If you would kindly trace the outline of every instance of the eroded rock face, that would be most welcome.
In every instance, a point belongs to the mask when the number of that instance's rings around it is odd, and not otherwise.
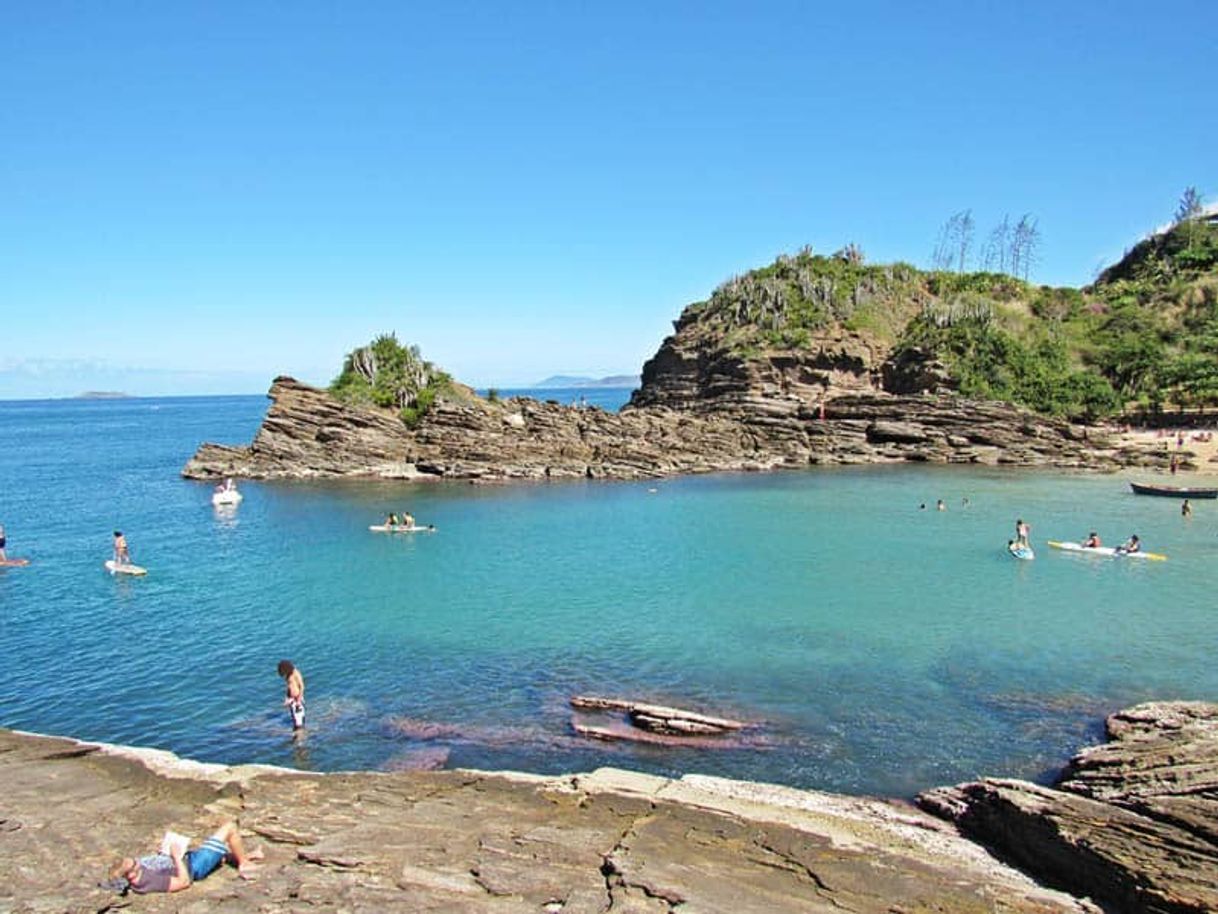
[[[841,394],[825,404],[812,399],[823,388],[794,378],[802,369],[791,368],[788,380],[748,378],[716,389],[713,408],[634,405],[617,414],[516,398],[499,402],[439,400],[416,429],[408,429],[392,411],[345,405],[326,392],[285,377],[277,378],[270,391],[271,407],[251,446],[203,445],[182,471],[186,477],[204,479],[224,477],[283,478],[366,476],[385,478],[498,480],[564,478],[647,478],[688,473],[769,469],[824,464],[924,461],[1111,469],[1123,465],[1162,462],[1161,454],[1116,450],[1107,430],[1075,426],[1004,404],[973,402],[951,394],[894,395],[876,391]],[[740,364],[737,368],[747,376],[757,366]]]
[[[1113,715],[1107,720],[1109,743],[1083,751],[1070,762],[1056,786],[1048,788],[1021,781],[991,779],[928,792],[918,799],[923,807],[955,821],[964,833],[992,847],[1002,858],[1051,883],[1127,912],[1197,912],[1218,910],[1218,704],[1173,702],[1145,704]]]
[[[131,904],[140,911],[257,911],[498,912],[506,914],[693,911],[729,914],[930,911],[952,914],[1098,914],[1094,905],[1042,887],[996,861],[945,824],[906,806],[695,776],[677,781],[613,770],[555,778],[462,771],[316,774],[186,763],[169,755],[0,731],[0,910],[15,912],[97,912]],[[179,894],[120,897],[98,886],[115,857],[153,852],[167,828],[200,839],[229,817],[238,819],[248,847],[261,845],[267,852],[256,881],[241,881],[228,866]]]

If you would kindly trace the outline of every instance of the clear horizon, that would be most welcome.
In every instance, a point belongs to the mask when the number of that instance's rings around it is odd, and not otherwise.
[[[1170,217],[1185,186],[1218,196],[1213,151],[1218,145],[1210,69],[1218,6],[1186,0],[1147,10],[1130,2],[996,5],[944,1],[929,8],[869,1],[827,15],[808,3],[624,3],[601,9],[522,3],[500,8],[462,2],[422,10],[374,1],[349,11],[310,1],[283,7],[228,3],[166,7],[49,3],[0,9],[0,72],[4,89],[0,225],[0,399],[70,396],[100,388],[152,394],[262,393],[277,373],[324,385],[339,371],[344,353],[389,331],[467,384],[520,388],[552,374],[637,374],[688,303],[705,298],[723,280],[808,245],[823,254],[856,242],[871,261],[928,265],[941,225],[955,212],[972,210],[978,246],[1003,215],[1036,217],[1043,239],[1033,282],[1079,286]]]

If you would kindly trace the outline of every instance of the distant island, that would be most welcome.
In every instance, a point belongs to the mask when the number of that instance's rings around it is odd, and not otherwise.
[[[553,375],[530,386],[536,388],[590,388],[594,387],[613,388],[637,388],[642,383],[639,375],[617,375],[605,377],[599,379],[583,376]]]
[[[133,396],[125,392],[113,391],[87,391],[79,394],[71,399],[99,400],[106,399],[129,399]]]

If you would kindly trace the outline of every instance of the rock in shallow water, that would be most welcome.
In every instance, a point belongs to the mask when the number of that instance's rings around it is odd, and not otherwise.
[[[1087,895],[1120,911],[1171,912],[1218,911],[1218,703],[1168,702],[1144,704],[1108,717],[1109,743],[1084,750],[1072,760],[1052,789],[1017,780],[990,779],[926,792],[918,798],[923,807],[954,821],[965,834],[986,844],[1011,863],[1074,894]]]

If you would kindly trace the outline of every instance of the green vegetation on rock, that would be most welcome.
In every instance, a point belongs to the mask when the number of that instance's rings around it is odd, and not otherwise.
[[[434,403],[438,394],[455,392],[454,382],[448,374],[423,359],[417,346],[404,347],[393,334],[381,334],[371,344],[355,349],[345,357],[342,373],[329,386],[330,393],[347,403],[397,409],[403,421],[410,427],[416,426]]]
[[[1047,414],[1091,419],[1110,415],[1130,406],[1153,409],[1218,404],[1218,222],[1204,216],[1194,201],[1171,228],[1146,239],[1084,289],[1040,287],[1002,272],[921,271],[907,264],[867,265],[853,246],[826,258],[806,249],[724,283],[705,301],[689,306],[677,326],[696,325],[718,351],[744,361],[815,349],[835,333],[850,332],[897,357],[908,350],[940,361],[965,396],[1013,402]]]

